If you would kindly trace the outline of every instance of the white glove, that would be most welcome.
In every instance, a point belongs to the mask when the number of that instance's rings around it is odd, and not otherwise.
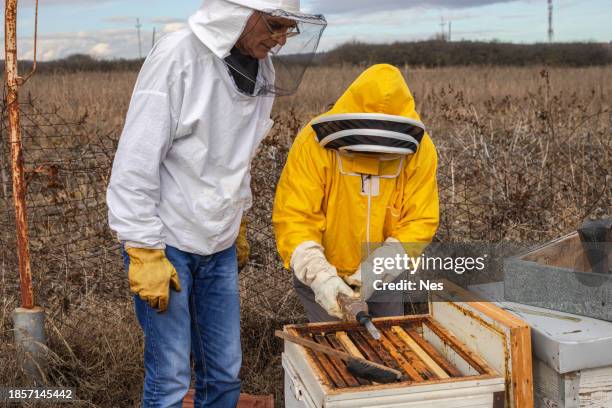
[[[323,247],[319,244],[313,241],[307,241],[297,246],[293,253],[290,264],[297,278],[303,283],[311,288],[315,295],[315,299],[318,304],[324,308],[329,315],[342,319],[343,317],[337,298],[339,293],[343,293],[351,297],[357,297],[353,291],[337,274],[336,268],[329,263],[325,257]]]
[[[338,275],[329,277],[327,280],[321,281],[317,279],[310,285],[315,295],[315,299],[318,304],[325,309],[328,314],[343,320],[343,314],[337,299],[338,295],[342,293],[350,297],[358,297],[353,291]]]
[[[343,277],[344,281],[350,286],[358,288],[361,288],[362,284],[361,269],[361,264],[356,271],[352,274],[348,276]]]
[[[374,292],[373,282],[377,280],[381,280],[386,283],[394,282],[404,271],[404,268],[399,268],[395,260],[398,255],[403,258],[406,253],[404,248],[400,242],[394,238],[390,237],[385,240],[382,246],[373,251],[367,259],[361,263],[355,273],[344,278],[347,284],[361,288],[362,299],[367,301],[371,298]],[[374,263],[376,258],[380,258],[384,259],[389,258],[394,259],[393,268],[385,268],[381,274],[374,274]],[[367,285],[363,286],[362,281],[362,270],[366,270],[368,274]]]

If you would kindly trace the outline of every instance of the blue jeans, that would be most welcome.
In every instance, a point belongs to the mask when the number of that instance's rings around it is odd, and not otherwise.
[[[138,297],[134,295],[136,315],[145,335],[145,346],[144,355],[145,375],[142,408],[180,408],[190,385],[191,369],[190,356],[193,352],[195,375],[195,407],[235,408],[239,400],[240,388],[239,372],[241,365],[240,318],[236,248],[232,247],[210,256],[200,256],[169,247],[165,249],[166,256],[178,272],[182,292],[171,290],[167,312],[159,313]],[[124,265],[127,271],[129,267],[129,258],[124,251]]]

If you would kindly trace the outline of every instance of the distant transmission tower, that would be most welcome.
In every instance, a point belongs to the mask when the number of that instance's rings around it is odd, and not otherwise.
[[[141,33],[141,29],[142,25],[140,22],[139,18],[137,18],[137,22],[136,26],[138,35],[138,42],[139,58],[142,59],[142,52]]]
[[[549,43],[553,42],[554,35],[553,24],[553,4],[552,0],[548,0],[548,39]]]
[[[448,24],[448,36],[447,40],[450,42],[452,38],[452,21],[449,21]]]
[[[444,18],[442,15],[440,25],[441,29],[440,40],[445,41],[446,39],[446,35],[445,28],[446,24],[444,20]]]
[[[153,30],[152,39],[152,43],[151,47],[153,47],[155,45],[156,37],[156,27],[154,27]]]

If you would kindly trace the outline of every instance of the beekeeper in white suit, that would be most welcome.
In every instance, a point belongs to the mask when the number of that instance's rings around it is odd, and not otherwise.
[[[142,407],[179,407],[189,387],[191,375],[190,354],[194,356],[196,380],[196,407],[236,407],[240,391],[239,372],[241,364],[239,300],[235,243],[244,211],[251,206],[249,167],[256,149],[273,124],[270,118],[274,95],[289,94],[297,88],[306,66],[313,56],[326,23],[323,16],[300,14],[299,0],[207,0],[189,20],[189,27],[161,38],[148,56],[137,80],[114,162],[107,197],[110,225],[122,243],[131,290],[135,295],[135,311],[145,335],[145,375]],[[283,52],[294,57],[299,54],[301,58],[282,58]]]

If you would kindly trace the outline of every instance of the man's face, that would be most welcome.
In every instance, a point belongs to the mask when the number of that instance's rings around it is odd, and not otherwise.
[[[281,46],[285,44],[287,39],[287,32],[291,31],[295,26],[295,22],[291,20],[267,15],[256,11],[250,17],[241,36],[236,45],[239,50],[244,54],[260,59],[266,58],[271,49],[280,44]]]

